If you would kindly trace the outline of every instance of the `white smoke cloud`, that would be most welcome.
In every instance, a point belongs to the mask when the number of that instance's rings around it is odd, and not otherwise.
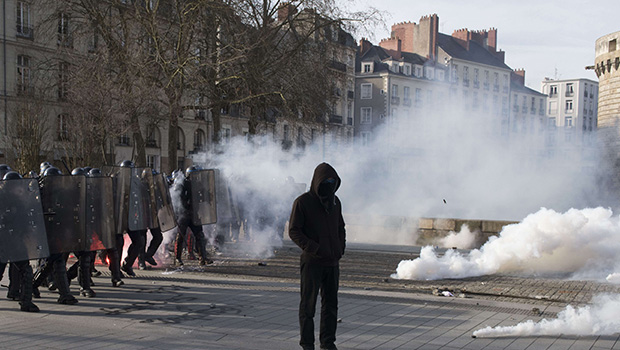
[[[613,216],[612,210],[599,207],[579,210],[571,209],[563,213],[543,208],[537,212],[528,216],[520,223],[506,226],[497,236],[493,236],[479,249],[475,249],[466,254],[462,254],[457,251],[450,250],[440,257],[432,247],[423,247],[419,258],[400,262],[393,277],[401,279],[414,279],[429,280],[447,278],[461,278],[499,273],[550,274],[570,273],[576,278],[602,279],[610,273],[620,270],[620,266],[617,260],[617,253],[620,249],[620,216]]]
[[[469,249],[473,247],[475,242],[476,236],[475,232],[472,232],[466,224],[463,224],[459,232],[450,231],[446,237],[439,239],[438,244],[439,247],[448,248]]]
[[[520,323],[514,326],[492,327],[488,327],[472,332],[475,337],[498,337],[521,336],[568,335],[576,335],[580,336],[593,335],[608,335],[617,334],[620,327],[620,295],[615,295],[598,295],[593,298],[591,305],[576,308],[570,305],[558,314],[557,319],[548,320],[544,319],[538,322],[530,320]]]

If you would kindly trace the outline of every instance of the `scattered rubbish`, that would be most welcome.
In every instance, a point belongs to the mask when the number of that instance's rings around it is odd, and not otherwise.
[[[258,266],[266,266],[268,265],[264,262],[260,262],[259,261]]]
[[[532,311],[535,315],[540,316],[542,313],[540,309],[538,308],[532,308]]]
[[[472,335],[471,337],[475,339],[476,337],[477,339],[476,335]]]
[[[382,280],[384,281],[382,282],[389,283],[389,279],[387,278],[386,278]]]
[[[549,296],[536,295],[535,297],[534,295],[534,298],[540,300],[545,299],[549,299]]]
[[[457,250],[459,248],[455,247],[452,247],[453,250]]]
[[[447,204],[446,200],[444,198],[443,200],[444,204]]]
[[[449,297],[454,297],[454,296],[451,292],[447,291],[443,291],[441,294],[444,296]]]
[[[212,303],[210,306],[211,310],[212,309],[216,307],[216,304]]]
[[[369,287],[364,287],[364,290],[370,290],[373,288]]]
[[[466,294],[465,293],[461,293],[457,295],[459,296],[457,297],[462,298],[467,298]]]
[[[338,318],[337,321],[337,323],[342,323],[342,318]]]

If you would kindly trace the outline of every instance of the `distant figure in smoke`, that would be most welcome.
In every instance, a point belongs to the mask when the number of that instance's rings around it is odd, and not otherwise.
[[[199,170],[196,166],[191,166],[186,169],[185,179],[182,181],[180,196],[183,208],[180,208],[181,213],[177,219],[178,225],[178,233],[175,248],[175,261],[177,265],[183,266],[182,255],[183,243],[185,239],[188,227],[194,235],[200,254],[200,265],[210,264],[214,262],[208,256],[205,244],[206,244],[202,225],[194,225],[192,221],[192,204],[191,195],[192,193],[190,175],[191,172]]]
[[[341,183],[340,179],[335,169],[327,163],[321,163],[315,168],[310,190],[295,199],[293,205],[289,223],[289,236],[303,251],[301,255],[301,287],[299,311],[300,333],[301,333],[300,344],[304,350],[314,349],[314,319],[317,297],[320,289],[321,296],[320,349],[337,350],[335,345],[337,324],[339,273],[339,261],[345,250],[345,225],[342,214],[341,202],[335,194]]]

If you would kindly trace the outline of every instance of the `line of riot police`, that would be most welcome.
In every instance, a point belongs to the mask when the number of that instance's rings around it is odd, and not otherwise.
[[[217,221],[215,185],[215,172],[211,169],[188,168],[186,176],[172,185],[181,193],[181,203],[173,208],[168,182],[163,174],[158,173],[149,168],[135,167],[131,161],[124,161],[118,166],[109,166],[102,169],[76,168],[67,176],[47,162],[41,163],[40,176],[31,171],[25,179],[6,165],[0,165],[0,210],[0,280],[7,263],[10,263],[8,299],[19,300],[21,311],[39,312],[31,297],[40,295],[38,288],[45,283],[50,289],[58,289],[58,304],[75,304],[78,300],[70,294],[69,280],[77,277],[82,297],[95,297],[91,281],[96,251],[103,251],[107,257],[113,287],[124,285],[122,271],[131,276],[135,276],[132,265],[137,260],[157,266],[154,255],[162,241],[162,232],[179,227],[176,262],[182,266],[181,253],[183,238],[188,227],[193,231],[203,265],[211,262],[206,251],[202,225],[212,224]],[[121,262],[125,232],[131,240],[125,259]],[[75,255],[77,261],[67,272],[66,263],[70,253]],[[42,261],[34,275],[29,260]],[[152,234],[151,244],[145,248],[147,230]]]

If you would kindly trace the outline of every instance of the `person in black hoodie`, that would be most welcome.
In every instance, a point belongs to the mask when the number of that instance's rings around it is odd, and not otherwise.
[[[301,282],[301,299],[299,309],[300,335],[300,344],[304,350],[314,349],[314,319],[317,296],[320,289],[321,292],[320,349],[335,350],[338,303],[337,295],[339,283],[339,261],[345,250],[345,225],[342,214],[341,203],[335,193],[340,186],[341,180],[333,167],[326,163],[321,163],[316,167],[309,191],[296,198],[293,205],[289,223],[289,236],[302,250],[300,266]]]

